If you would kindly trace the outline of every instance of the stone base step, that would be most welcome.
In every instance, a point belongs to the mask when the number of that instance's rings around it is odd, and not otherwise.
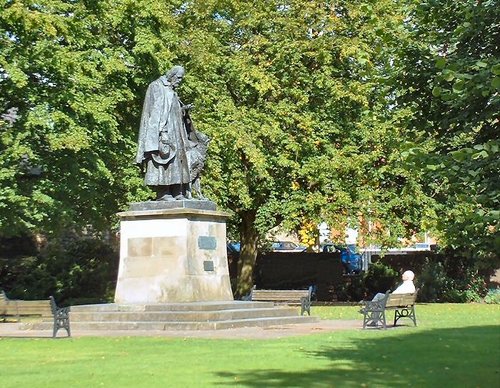
[[[218,311],[155,311],[133,312],[108,311],[82,312],[70,312],[70,318],[72,322],[93,322],[97,321],[128,322],[144,321],[153,322],[187,322],[194,321],[198,322],[215,321],[222,321],[244,319],[249,319],[263,317],[282,317],[297,316],[297,309],[285,307],[277,307],[275,308],[222,310]]]
[[[265,327],[290,324],[296,324],[316,322],[320,319],[313,317],[296,316],[294,317],[266,317],[247,319],[235,319],[224,321],[192,322],[162,322],[134,321],[125,322],[121,321],[91,322],[71,322],[71,329],[73,332],[84,331],[101,331],[142,330],[146,331],[151,330],[162,331],[173,330],[219,330],[246,327]],[[52,330],[52,323],[48,322],[35,323],[25,324],[23,329],[47,330]]]
[[[283,305],[277,306],[270,302],[230,301],[228,302],[205,302],[183,303],[157,304],[146,305],[134,304],[129,305],[113,304],[72,306],[70,314],[71,329],[75,331],[86,330],[195,330],[212,330],[245,327],[264,327],[288,324],[308,323],[318,321],[317,317],[299,316],[300,308]],[[23,325],[23,329],[51,329],[53,324],[52,320],[46,319],[41,322],[35,322]]]
[[[270,308],[274,307],[274,303],[270,302],[235,301],[234,301],[223,301],[219,302],[200,302],[178,303],[152,304],[117,304],[113,303],[107,304],[81,305],[71,307],[71,313],[106,311],[134,312],[153,311],[211,311],[230,310],[241,309],[264,308]]]

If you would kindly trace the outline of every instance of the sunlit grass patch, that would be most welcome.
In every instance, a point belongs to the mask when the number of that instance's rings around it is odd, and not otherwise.
[[[162,337],[85,337],[53,340],[0,338],[1,387],[61,387],[69,385],[73,387],[218,387],[222,386],[249,387],[342,387],[455,386],[488,387],[497,385],[500,374],[500,306],[481,304],[417,305],[418,328],[409,323],[396,329],[380,330],[346,330],[270,340],[168,338]],[[356,306],[313,306],[312,314],[329,319],[359,319],[361,328],[361,317]]]

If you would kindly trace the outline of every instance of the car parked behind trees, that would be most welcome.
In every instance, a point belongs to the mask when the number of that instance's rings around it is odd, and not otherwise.
[[[271,250],[275,252],[305,252],[307,248],[308,247],[302,246],[290,241],[276,241],[278,242],[273,242],[271,246]]]

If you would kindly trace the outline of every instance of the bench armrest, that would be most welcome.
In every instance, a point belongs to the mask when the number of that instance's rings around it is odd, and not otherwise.
[[[382,311],[385,307],[385,305],[386,299],[382,300],[376,301],[367,301],[364,306],[364,309],[368,311]]]

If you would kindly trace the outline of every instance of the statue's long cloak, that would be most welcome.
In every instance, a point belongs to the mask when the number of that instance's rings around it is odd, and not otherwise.
[[[170,85],[164,75],[150,84],[146,92],[140,126],[136,162],[140,164],[146,163],[145,184],[151,186],[185,184],[190,182],[190,175],[187,154],[187,150],[190,146],[183,120],[180,102],[176,93]],[[163,144],[159,140],[163,138]]]

